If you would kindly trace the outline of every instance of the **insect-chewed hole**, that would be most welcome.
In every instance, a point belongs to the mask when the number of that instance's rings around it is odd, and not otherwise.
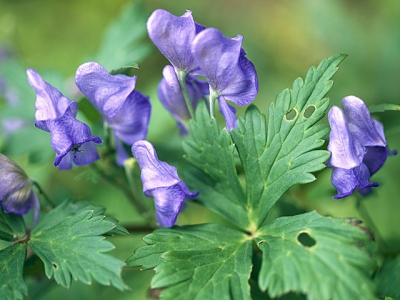
[[[306,247],[311,247],[315,245],[316,244],[316,240],[311,237],[307,232],[301,232],[297,237],[298,242],[303,246]]]
[[[309,105],[305,111],[304,110],[303,116],[306,118],[310,118],[312,116],[316,109],[314,105],[310,105],[310,107]]]
[[[58,265],[56,263],[52,263],[52,265],[54,269],[58,269]]]
[[[286,120],[290,121],[294,120],[297,116],[297,110],[293,109],[291,109],[291,110],[287,112],[285,116]]]

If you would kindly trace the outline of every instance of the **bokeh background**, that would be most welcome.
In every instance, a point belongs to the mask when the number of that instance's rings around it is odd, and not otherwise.
[[[180,16],[187,10],[192,10],[195,21],[206,26],[219,28],[226,36],[233,37],[239,34],[244,36],[243,47],[256,67],[259,78],[259,94],[254,102],[266,114],[269,105],[282,89],[290,87],[298,76],[304,77],[309,67],[317,65],[324,58],[337,53],[349,54],[334,77],[334,86],[329,94],[332,105],[339,105],[342,98],[348,95],[357,95],[369,105],[384,103],[400,104],[400,6],[398,0],[328,0],[324,1],[296,0],[249,0],[190,0],[182,1],[148,0],[140,2],[140,8],[131,16],[125,16],[128,26],[123,33],[128,38],[136,35],[133,47],[138,51],[118,52],[118,42],[125,43],[121,37],[111,51],[104,50],[105,34],[116,21],[132,2],[125,0],[102,1],[92,0],[81,1],[75,0],[0,0],[0,89],[3,93],[0,109],[2,128],[0,135],[0,151],[18,162],[30,176],[39,181],[55,203],[70,197],[78,201],[84,200],[107,207],[108,214],[120,220],[121,224],[129,226],[144,224],[145,219],[137,213],[123,193],[113,184],[102,179],[90,167],[78,168],[68,172],[60,172],[52,166],[53,153],[50,146],[48,133],[33,128],[33,120],[35,95],[26,80],[25,68],[35,68],[48,81],[74,100],[80,99],[73,82],[74,71],[84,61],[95,60],[107,65],[109,69],[118,69],[126,53],[132,56],[128,59],[140,67],[133,72],[138,76],[137,89],[151,97],[153,112],[148,139],[155,144],[161,159],[174,163],[182,157],[178,133],[173,118],[160,106],[155,89],[162,76],[162,69],[168,62],[151,43],[147,36],[145,22],[154,9],[162,8]],[[363,201],[363,209],[367,211],[375,225],[375,233],[384,253],[394,253],[400,251],[400,170],[400,156],[389,158],[383,169],[372,178],[382,185]],[[123,272],[124,278],[133,291],[122,293],[112,288],[76,283],[68,290],[27,270],[27,281],[29,285],[28,299],[147,299],[157,292],[148,289],[153,272],[128,269]],[[274,211],[271,217],[314,209],[325,216],[366,218],[356,208],[356,200],[354,196],[338,201],[331,199],[335,192],[330,183],[330,169],[317,174],[318,179],[315,183],[291,189]],[[373,115],[385,125],[387,141],[391,149],[400,149],[400,112],[390,111]],[[117,248],[112,254],[123,260],[132,254],[134,248],[144,243],[140,240],[146,232],[133,232],[131,236],[110,238]],[[189,204],[184,214],[179,217],[180,225],[210,221],[225,222],[196,204]],[[79,118],[92,124],[94,134],[102,134],[100,126],[95,124],[97,117],[88,103],[81,102]],[[22,125],[16,121],[20,116],[23,120]],[[152,207],[152,200],[147,199],[148,206]]]

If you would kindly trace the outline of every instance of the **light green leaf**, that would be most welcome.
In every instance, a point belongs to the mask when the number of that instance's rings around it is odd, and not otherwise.
[[[377,105],[373,105],[369,107],[369,111],[372,113],[388,111],[388,110],[393,111],[400,111],[400,105],[392,104],[379,104]]]
[[[0,239],[3,240],[8,241],[12,241],[16,238],[20,238],[24,236],[26,234],[26,230],[24,221],[22,216],[10,213],[5,213],[2,207],[0,207]]]
[[[200,193],[197,200],[209,208],[217,212],[226,218],[234,224],[243,228],[249,227],[249,223],[244,193],[237,175],[234,160],[234,153],[235,147],[226,129],[219,131],[217,123],[215,119],[210,117],[208,110],[205,103],[201,101],[196,110],[195,117],[190,124],[190,134],[183,142],[183,148],[187,155],[187,160],[199,170],[188,170],[182,175],[186,182],[194,189],[199,190]]]
[[[109,71],[115,70],[128,67],[135,66],[150,54],[151,50],[151,45],[148,43],[143,43],[142,40],[147,34],[146,22],[149,14],[146,12],[140,4],[132,2],[124,8],[118,19],[109,26],[104,35],[100,49],[97,53],[91,60],[99,63]]]
[[[393,257],[386,257],[383,261],[381,266],[377,274],[374,279],[377,283],[380,296],[390,297],[394,299],[400,299],[400,255]]]
[[[21,243],[17,243],[8,247],[4,249],[0,250],[0,299],[9,300],[19,299],[23,299],[24,295],[27,295],[28,290],[25,282],[23,278],[23,269],[27,251],[26,245]]]
[[[128,266],[140,266],[144,269],[155,268],[157,273],[152,280],[152,288],[167,288],[161,293],[162,299],[250,299],[250,290],[248,282],[252,265],[252,243],[245,234],[222,225],[211,224],[159,229],[144,238],[148,246],[144,246],[137,249],[132,257],[127,260]]]
[[[324,144],[323,138],[329,133],[329,127],[325,125],[315,124],[324,116],[329,105],[329,99],[324,98],[333,85],[331,78],[337,71],[339,63],[344,59],[346,55],[336,55],[322,61],[318,68],[312,67],[309,71],[304,81],[300,78],[295,80],[292,90],[286,89],[277,96],[275,102],[270,105],[269,109],[268,134],[266,133],[265,118],[254,105],[247,109],[245,116],[238,119],[238,128],[231,131],[231,136],[238,150],[244,169],[246,177],[246,194],[250,217],[257,228],[262,223],[273,206],[288,189],[297,184],[302,184],[314,181],[315,177],[310,173],[320,170],[325,167],[324,163],[329,157],[329,151],[315,150]]]
[[[73,204],[68,200],[46,215],[31,232],[31,238],[28,243],[34,253],[38,255],[43,261],[45,265],[45,273],[50,278],[54,275],[55,281],[65,287],[70,287],[72,278],[81,281],[87,284],[91,284],[92,278],[104,285],[112,285],[120,290],[128,289],[122,280],[121,273],[124,262],[104,253],[114,249],[113,244],[103,239],[105,239],[102,235],[108,233],[116,228],[116,224],[103,216],[104,211],[104,207],[96,207],[85,202]]]
[[[310,212],[302,215],[279,218],[258,230],[256,241],[263,254],[263,259],[259,279],[259,284],[262,291],[267,289],[269,296],[274,297],[292,291],[301,292],[308,295],[308,299],[325,300],[361,299],[374,299],[374,284],[370,279],[375,263],[371,256],[367,251],[372,241],[360,228],[351,225],[343,220],[323,217],[314,212]]]

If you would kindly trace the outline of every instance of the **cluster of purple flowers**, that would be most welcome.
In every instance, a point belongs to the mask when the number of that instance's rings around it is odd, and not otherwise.
[[[172,66],[165,66],[163,73],[163,78],[158,87],[158,96],[165,107],[177,121],[182,135],[188,132],[184,122],[190,117],[191,112],[195,109],[199,100],[209,94],[210,110],[212,118],[214,114],[214,101],[218,100],[221,112],[225,118],[228,131],[237,127],[235,113],[235,108],[226,102],[228,100],[243,107],[253,101],[258,91],[258,81],[255,67],[246,57],[246,52],[241,48],[242,42],[242,35],[231,39],[226,37],[218,30],[214,28],[207,28],[194,22],[191,12],[187,11],[183,16],[177,17],[164,10],[158,9],[152,13],[147,23],[148,32],[151,39],[165,57],[171,62]],[[200,81],[196,76],[204,76],[208,82]],[[191,99],[185,101],[185,97]]]
[[[331,156],[326,165],[333,168],[331,180],[338,193],[334,198],[339,199],[350,195],[358,188],[359,193],[363,195],[370,193],[372,187],[378,187],[378,182],[370,183],[370,177],[378,171],[383,165],[389,155],[396,155],[396,151],[390,151],[387,145],[383,129],[383,125],[379,122],[371,118],[369,110],[362,100],[354,96],[349,96],[342,99],[343,112],[338,106],[334,106],[329,110],[328,118],[331,128],[330,141],[327,149],[331,152]]]

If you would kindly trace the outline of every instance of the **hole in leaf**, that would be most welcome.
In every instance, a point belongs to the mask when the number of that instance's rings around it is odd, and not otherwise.
[[[294,109],[292,109],[288,112],[287,112],[285,116],[286,120],[291,121],[295,119],[297,115],[297,111]]]
[[[52,264],[52,265],[54,269],[57,269],[58,267],[59,266],[55,263]]]
[[[309,105],[305,111],[304,110],[303,116],[308,119],[309,118],[312,116],[316,109],[314,105],[310,105],[310,107]]]
[[[302,245],[306,247],[311,247],[315,245],[316,244],[316,240],[311,237],[308,233],[304,232],[301,232],[297,237],[298,242]]]

